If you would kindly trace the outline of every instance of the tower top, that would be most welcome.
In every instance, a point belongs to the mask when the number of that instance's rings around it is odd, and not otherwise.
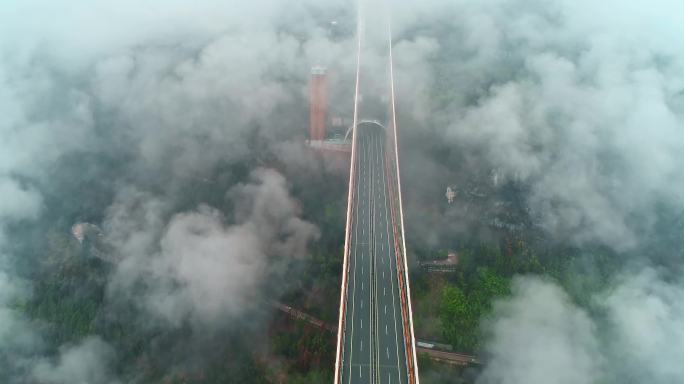
[[[324,75],[326,72],[326,68],[322,66],[315,66],[311,68],[311,74],[314,75]]]

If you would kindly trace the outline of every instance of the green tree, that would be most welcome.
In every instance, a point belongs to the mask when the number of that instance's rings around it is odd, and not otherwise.
[[[474,311],[472,306],[461,289],[452,285],[446,285],[443,291],[440,308],[440,318],[442,325],[444,337],[455,347],[469,350],[475,347],[476,343],[476,337],[475,332],[477,320],[477,315]]]
[[[452,284],[447,284],[443,289],[440,307],[440,319],[442,326],[442,332],[444,336],[455,348],[465,351],[472,351],[478,348],[479,335],[479,322],[482,317],[487,315],[491,309],[492,302],[497,298],[508,294],[510,290],[510,279],[487,268],[480,268],[466,291]]]

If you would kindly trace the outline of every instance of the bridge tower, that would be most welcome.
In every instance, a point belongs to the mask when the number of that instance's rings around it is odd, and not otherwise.
[[[311,73],[309,103],[310,101],[310,141],[320,141],[325,140],[326,136],[328,101],[328,96],[326,70],[324,67],[317,66],[312,68]]]

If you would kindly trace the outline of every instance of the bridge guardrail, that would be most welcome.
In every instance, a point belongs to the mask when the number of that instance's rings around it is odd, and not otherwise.
[[[359,7],[357,19],[357,56],[355,86],[352,138],[351,163],[350,168],[348,198],[347,217],[345,232],[345,241],[343,263],[343,273],[341,287],[341,293],[339,313],[336,357],[334,379],[334,384],[339,384],[341,381],[341,376],[342,372],[341,367],[343,360],[345,333],[345,318],[347,302],[347,282],[349,270],[349,249],[351,236],[352,214],[352,210],[355,187],[355,182],[356,162],[357,158],[356,149],[357,144],[356,127],[358,119],[358,104],[360,73],[361,51],[361,37],[362,19],[361,8]]]
[[[348,195],[348,199],[347,216],[345,234],[345,241],[343,261],[343,273],[341,285],[341,293],[337,335],[337,343],[334,384],[338,384],[341,380],[341,365],[343,361],[345,330],[345,317],[348,297],[347,293],[348,289],[349,259],[351,236],[351,228],[353,224],[352,206],[355,193],[356,151],[356,136],[355,131],[352,134],[352,149],[350,171],[350,177]]]
[[[390,207],[393,231],[397,270],[397,276],[399,280],[399,284],[403,325],[403,334],[405,342],[405,350],[408,374],[409,376],[409,383],[414,384],[418,382],[414,356],[415,352],[415,348],[409,309],[409,302],[410,298],[406,286],[407,273],[404,262],[405,254],[401,245],[399,232],[397,230],[399,227],[396,217],[399,213],[396,208],[399,202],[394,189],[399,187],[396,179],[389,165],[392,157],[396,155],[391,145],[389,148],[386,152],[386,160],[385,162],[388,180],[390,197]]]

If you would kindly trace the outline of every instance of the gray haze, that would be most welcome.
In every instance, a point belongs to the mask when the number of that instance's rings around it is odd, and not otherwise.
[[[555,384],[576,383],[586,384],[598,382],[602,362],[598,347],[596,328],[586,312],[574,306],[570,299],[561,289],[550,283],[534,278],[520,278],[513,283],[513,298],[499,303],[495,306],[493,316],[497,319],[491,326],[491,341],[487,346],[487,350],[491,355],[491,359],[479,381],[481,383],[551,383]]]
[[[141,309],[142,322],[167,329],[209,327],[241,317],[259,293],[285,284],[282,274],[291,260],[306,257],[308,243],[317,239],[318,229],[302,218],[283,174],[261,167],[250,150],[264,142],[291,173],[311,170],[310,160],[298,153],[306,130],[306,81],[311,64],[331,67],[331,88],[341,98],[350,95],[354,64],[354,5],[349,1],[154,1],[143,4],[130,0],[105,3],[77,0],[59,3],[35,0],[0,4],[0,338],[0,358],[10,370],[8,382],[83,383],[117,383],[112,373],[117,351],[95,335],[49,352],[40,324],[28,322],[15,304],[32,297],[31,282],[18,269],[16,225],[39,225],[43,216],[61,216],[69,225],[81,215],[79,179],[96,179],[88,187],[102,192],[101,214],[96,218],[115,257],[107,284],[107,303]],[[481,383],[651,382],[657,384],[683,381],[684,339],[684,283],[638,254],[641,249],[660,242],[658,210],[680,215],[684,210],[684,76],[683,5],[677,1],[634,2],[570,0],[402,0],[393,3],[396,81],[400,128],[405,147],[402,167],[408,217],[407,228],[429,244],[440,240],[421,212],[411,212],[412,202],[443,198],[444,188],[469,172],[488,178],[492,171],[529,189],[525,202],[534,222],[553,240],[580,246],[597,243],[620,253],[638,253],[612,278],[610,290],[591,293],[591,308],[580,308],[555,282],[526,277],[516,279],[512,297],[497,304],[485,328],[489,339],[484,348],[490,359],[481,377]],[[235,210],[203,204],[184,207],[181,195],[199,183],[224,181],[225,204]],[[449,163],[435,162],[431,151],[437,143],[458,151],[467,159],[467,169],[453,169]],[[467,230],[473,212],[436,213],[448,226],[447,236]],[[250,159],[248,182],[232,183],[229,172],[214,178],[217,167]],[[449,100],[433,100],[429,91],[436,83],[451,90]],[[681,235],[674,235],[677,250],[665,256],[673,265],[682,264]],[[330,19],[340,19],[339,37],[329,31]],[[369,54],[370,65],[382,67],[381,54]],[[100,163],[112,164],[113,172],[101,173]]]
[[[411,79],[397,79],[397,87],[404,96],[397,99],[421,121],[426,116],[432,116],[430,132],[465,152],[475,167],[495,169],[502,174],[501,181],[512,180],[529,186],[528,204],[536,223],[558,239],[566,239],[579,245],[598,242],[620,250],[632,249],[651,232],[658,203],[681,211],[684,207],[684,157],[680,154],[684,144],[684,61],[681,23],[675,15],[682,11],[682,4],[671,1],[626,5],[620,2],[557,1],[490,0],[486,1],[432,1],[429,5],[413,4],[414,13],[395,17],[403,22],[397,33],[419,29],[411,43],[422,49],[401,51],[404,42],[398,42],[395,55],[399,68],[405,60],[414,67],[416,50],[428,60],[439,54],[446,61],[438,69],[443,77],[430,79],[435,83],[446,83],[453,91],[449,100],[435,100],[431,105],[409,96],[415,89]],[[420,157],[414,159],[429,177],[440,178],[439,195],[451,181],[443,179],[457,170],[445,169],[449,164],[422,164]]]
[[[207,329],[223,329],[259,304],[265,290],[281,292],[290,261],[308,257],[307,245],[318,238],[318,228],[303,219],[283,174],[255,165],[255,146],[265,151],[296,146],[306,132],[308,70],[315,64],[333,67],[339,79],[351,78],[353,36],[343,30],[333,37],[329,21],[354,9],[345,1],[287,3],[276,1],[205,1],[191,4],[181,1],[95,3],[77,0],[59,4],[43,0],[0,5],[0,243],[0,361],[4,363],[0,379],[18,383],[30,380],[48,383],[117,383],[112,374],[117,351],[96,335],[76,345],[64,345],[55,354],[43,340],[42,325],[25,321],[15,304],[31,298],[31,283],[18,272],[20,238],[8,238],[10,226],[37,224],[43,216],[60,216],[66,231],[91,205],[105,204],[93,219],[101,228],[113,267],[107,282],[106,303],[114,308],[138,308],[141,326],[176,329],[189,323],[206,337]],[[183,193],[207,182],[221,186],[225,205],[235,209],[227,218],[221,209],[206,205],[184,206]],[[217,167],[243,162],[252,163],[247,182],[235,185],[229,172],[216,175]],[[308,163],[292,152],[286,158],[292,173]]]
[[[572,303],[568,295],[552,282],[522,277],[514,281],[512,299],[496,303],[490,322],[485,327],[489,333],[485,351],[491,359],[478,383],[587,383],[606,382],[610,383],[631,382],[672,383],[684,381],[684,369],[681,364],[684,354],[684,288],[681,280],[666,284],[656,270],[646,269],[639,272],[620,274],[614,287],[608,291],[595,293],[593,307],[599,315],[593,318],[583,309]]]
[[[196,210],[174,214],[164,227],[161,234],[150,231],[161,227],[158,223],[163,222],[163,203],[134,192],[123,193],[109,209],[104,225],[105,232],[120,254],[121,259],[111,279],[108,293],[114,301],[124,299],[136,304],[159,320],[177,327],[189,320],[198,327],[198,331],[217,325],[256,306],[262,305],[259,294],[264,279],[271,278],[291,259],[305,257],[308,243],[318,237],[318,231],[315,226],[299,218],[295,202],[290,198],[284,177],[272,170],[256,169],[251,176],[253,183],[237,185],[227,193],[238,209],[233,225],[227,225],[226,220],[219,211],[208,206],[199,206]],[[141,284],[146,288],[141,292],[133,288]]]
[[[604,245],[624,259],[624,270],[614,271],[605,291],[595,292],[577,288],[591,298],[589,308],[580,307],[554,282],[524,276],[515,280],[512,298],[499,302],[483,328],[488,337],[484,349],[489,361],[478,382],[485,383],[612,383],[635,382],[672,383],[684,380],[682,367],[684,282],[680,279],[684,245],[681,235],[681,219],[663,219],[664,215],[681,218],[684,211],[684,46],[680,1],[624,2],[490,0],[486,1],[435,1],[411,5],[412,12],[396,15],[402,32],[418,34],[425,60],[440,63],[428,73],[435,84],[446,82],[451,92],[448,101],[406,97],[415,88],[409,79],[397,81],[407,121],[413,117],[418,124],[403,129],[403,137],[416,136],[407,149],[419,142],[437,144],[433,137],[446,142],[466,159],[465,165],[486,178],[494,173],[527,189],[526,203],[534,226],[541,228],[550,240],[577,246]],[[442,199],[446,186],[467,177],[469,170],[451,169],[449,163],[435,163],[427,151],[408,149],[404,154],[405,187],[426,195],[428,199]],[[445,213],[443,222],[453,232],[465,231],[479,212],[458,211],[458,215]],[[396,62],[417,60],[408,51],[402,60],[398,42]],[[422,241],[438,241],[435,234],[421,232]],[[412,217],[420,223],[428,213],[414,212]],[[421,231],[423,223],[407,229]],[[667,267],[648,266],[665,261]],[[429,124],[420,124],[427,115]]]
[[[61,384],[78,384],[99,383],[116,384],[120,382],[110,379],[110,369],[108,365],[114,360],[114,350],[98,337],[89,337],[79,344],[72,346],[63,346],[60,350],[60,354],[56,361],[51,361],[44,359],[36,363],[32,373],[32,378],[41,382]]]

